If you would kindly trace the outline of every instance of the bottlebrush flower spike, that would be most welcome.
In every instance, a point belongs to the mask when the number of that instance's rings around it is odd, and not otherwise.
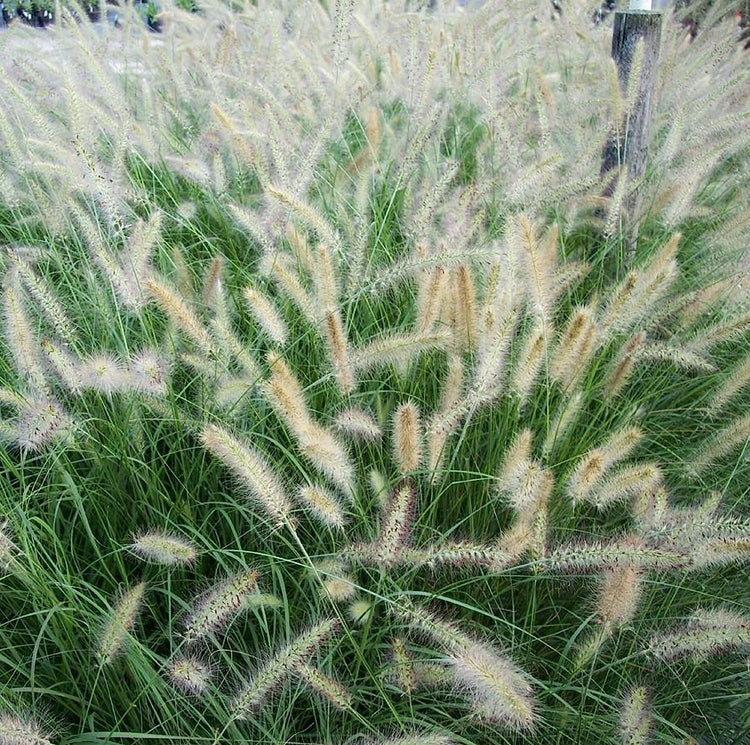
[[[348,614],[352,622],[357,625],[360,626],[364,625],[368,620],[373,610],[373,604],[369,600],[363,599],[357,599],[350,604],[348,610]]]
[[[337,560],[331,560],[314,564],[314,571],[316,578],[322,581],[321,594],[328,596],[335,602],[343,602],[352,599],[357,592],[357,585],[355,579],[345,571],[345,564]]]
[[[206,269],[203,280],[201,295],[201,300],[204,306],[215,310],[223,292],[223,282],[222,278],[225,270],[225,262],[223,256],[217,254],[211,260]]]
[[[401,551],[407,544],[409,540],[411,525],[416,513],[417,493],[410,481],[404,481],[392,491],[390,500],[381,517],[381,525],[379,535],[374,546],[375,558],[385,566],[390,567],[395,563]]]
[[[215,425],[208,425],[201,434],[201,441],[203,445],[230,468],[243,485],[247,486],[256,502],[267,512],[277,526],[289,523],[291,506],[277,477],[260,453],[244,445],[223,428]]]
[[[668,660],[688,654],[699,660],[712,655],[735,649],[743,649],[750,646],[750,617],[722,608],[706,610],[697,609],[684,625],[673,632],[653,636],[646,651],[659,659]]]
[[[268,297],[255,287],[249,286],[243,290],[243,295],[250,310],[262,329],[272,341],[282,346],[286,344],[288,337],[288,330],[276,307]]]
[[[461,687],[471,692],[475,709],[480,716],[491,721],[503,722],[518,730],[531,730],[535,721],[535,705],[530,684],[525,674],[508,658],[489,645],[478,641],[457,629],[454,625],[441,619],[425,609],[407,603],[395,609],[395,614],[438,644],[446,652],[446,660],[455,682]]]
[[[17,271],[10,267],[7,273],[4,301],[6,339],[14,360],[16,368],[20,376],[28,382],[36,390],[45,391],[47,387],[38,343],[33,334],[25,305],[25,295]]]
[[[351,352],[351,363],[355,370],[366,371],[379,366],[388,365],[402,366],[409,363],[425,352],[445,348],[449,340],[449,335],[445,331],[420,333],[395,333],[384,335]]]
[[[356,408],[348,408],[336,415],[334,422],[337,428],[341,431],[353,437],[366,441],[373,441],[379,439],[382,435],[382,430],[370,413],[362,409]]]
[[[422,455],[422,433],[420,413],[416,405],[411,402],[407,402],[398,406],[393,419],[393,437],[395,458],[401,474],[406,475],[416,470],[419,466]]]
[[[197,549],[185,539],[171,533],[156,531],[147,531],[134,536],[133,543],[129,546],[130,550],[144,560],[167,565],[191,565],[197,557]]]
[[[50,365],[62,384],[73,394],[79,394],[83,385],[82,374],[80,367],[69,353],[61,346],[48,339],[42,339],[40,344]]]
[[[109,664],[122,649],[134,624],[145,594],[146,584],[142,582],[125,592],[119,601],[111,611],[107,620],[101,632],[98,645],[97,655],[102,665]]]
[[[299,449],[318,468],[332,479],[348,493],[351,491],[353,480],[353,468],[348,455],[343,446],[330,431],[313,421],[308,409],[301,386],[284,360],[277,356],[273,355],[268,358],[273,372],[263,387],[266,394],[279,415],[296,437]]]
[[[13,554],[15,553],[16,549],[11,536],[7,521],[0,523],[0,570],[6,570],[13,561]]]
[[[324,674],[312,665],[305,663],[300,663],[294,666],[294,671],[301,681],[313,691],[327,699],[332,705],[341,710],[351,709],[352,693],[344,686],[332,678]]]
[[[731,421],[729,425],[724,428],[702,445],[696,456],[687,466],[689,471],[694,474],[699,474],[711,464],[732,452],[745,442],[750,436],[750,414],[746,414]]]
[[[390,646],[391,656],[390,670],[392,679],[395,686],[404,693],[409,694],[414,692],[417,688],[417,681],[413,659],[406,645],[405,641],[400,637],[392,639]]]
[[[186,616],[184,622],[184,638],[187,643],[192,643],[222,628],[232,616],[249,606],[248,599],[257,589],[258,571],[250,570],[225,579],[193,601],[193,608]]]
[[[456,741],[451,735],[435,732],[416,732],[408,735],[391,737],[378,741],[377,745],[455,745]]]
[[[69,344],[75,341],[77,335],[72,324],[64,310],[44,279],[40,278],[30,264],[20,256],[17,250],[9,249],[12,265],[17,271],[27,289],[54,329],[57,336]]]
[[[687,565],[688,559],[682,552],[659,547],[649,546],[636,536],[628,536],[608,542],[574,543],[559,547],[551,552],[544,562],[551,570],[565,572],[570,571],[577,572],[599,571],[626,566],[633,566],[651,570],[678,568]]]
[[[594,315],[591,309],[586,307],[580,307],[574,311],[556,347],[550,355],[550,377],[566,389],[573,388],[585,371],[590,358],[594,351],[596,335],[596,324]]]
[[[429,271],[425,272],[420,282],[417,304],[417,317],[416,330],[420,333],[426,333],[433,331],[440,314],[444,296],[448,286],[449,278],[449,273],[444,267],[438,266]]]
[[[189,694],[198,695],[205,693],[210,685],[212,674],[210,666],[198,658],[193,656],[177,657],[169,663],[166,673],[170,682],[178,688]]]
[[[321,486],[301,486],[298,492],[300,502],[306,507],[319,519],[324,523],[334,528],[342,528],[347,520],[339,500],[333,493],[322,487]]]
[[[525,341],[518,361],[511,377],[510,388],[519,398],[521,407],[526,402],[539,372],[545,361],[545,354],[547,350],[547,340],[553,336],[551,326],[541,323],[537,323],[528,334]]]
[[[54,745],[51,738],[34,719],[27,718],[23,719],[10,713],[1,713],[0,718],[0,744],[5,745]]]
[[[621,468],[602,480],[593,493],[587,495],[587,500],[593,502],[599,509],[603,509],[616,502],[626,500],[644,492],[650,492],[657,488],[662,478],[661,469],[654,463],[640,463],[634,465]]]
[[[324,323],[326,338],[334,368],[335,375],[342,393],[349,394],[355,389],[355,377],[350,360],[349,347],[339,310],[329,310],[325,312]]]
[[[139,392],[155,396],[164,396],[167,392],[167,378],[169,371],[168,362],[154,349],[143,349],[131,359],[129,367],[130,379],[130,384]]]
[[[21,451],[37,451],[49,443],[54,441],[67,440],[73,432],[73,423],[60,404],[50,399],[40,399],[32,398],[20,408],[18,417],[10,433]]]
[[[241,719],[247,717],[252,709],[264,702],[272,691],[290,674],[307,661],[314,651],[339,629],[338,619],[326,619],[299,636],[271,657],[265,664],[261,665],[250,680],[241,689],[232,703],[232,718]]]
[[[476,317],[477,313],[476,306],[476,290],[471,270],[466,264],[462,263],[455,267],[453,271],[450,310],[450,325],[453,338],[453,347],[455,351],[471,349],[476,342],[477,336]]]
[[[647,335],[645,331],[640,331],[635,334],[622,346],[604,383],[604,392],[610,398],[614,398],[622,391],[633,372],[640,350],[646,342]]]
[[[196,346],[200,351],[210,359],[216,358],[216,347],[210,336],[193,311],[177,292],[163,283],[153,278],[146,281],[146,288],[175,326],[182,331]]]
[[[730,371],[720,388],[712,395],[709,406],[709,410],[712,414],[716,414],[731,400],[741,391],[750,385],[750,355],[748,355]]]
[[[105,395],[110,395],[127,387],[130,381],[127,372],[115,357],[104,354],[100,354],[81,361],[78,367],[78,375],[81,387],[98,391]]]
[[[619,716],[619,728],[622,745],[646,745],[651,727],[652,717],[648,707],[648,697],[645,687],[635,687],[626,693],[622,701]]]
[[[642,591],[642,575],[638,567],[629,566],[605,571],[597,599],[596,610],[597,614],[605,626],[619,626],[628,622],[635,616]]]
[[[533,434],[529,428],[524,428],[517,433],[503,459],[503,464],[499,476],[499,486],[502,491],[511,492],[518,488],[525,473],[531,463],[531,447]]]

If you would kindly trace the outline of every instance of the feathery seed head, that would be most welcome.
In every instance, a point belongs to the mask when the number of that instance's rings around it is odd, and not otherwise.
[[[605,459],[600,449],[595,449],[586,454],[579,462],[572,473],[568,483],[568,491],[574,503],[585,499],[605,472]]]
[[[626,567],[635,567],[654,570],[679,568],[686,564],[686,558],[682,552],[650,546],[637,536],[624,536],[626,537],[606,542],[572,543],[559,547],[551,552],[545,561],[550,569],[563,572],[570,571],[579,572],[598,571]]]
[[[170,533],[158,531],[147,531],[133,537],[133,542],[129,547],[131,551],[147,561],[168,565],[191,565],[197,557],[197,550],[191,543],[179,536]]]
[[[580,307],[575,310],[566,326],[556,347],[550,357],[550,377],[567,389],[573,388],[585,371],[591,356],[595,350],[596,324],[594,313],[587,307]]]
[[[415,488],[410,481],[403,481],[393,489],[389,502],[381,517],[380,532],[375,544],[376,558],[387,567],[392,566],[398,558],[400,552],[407,544],[409,540],[411,525],[416,513],[417,495]]]
[[[352,407],[342,411],[337,414],[334,421],[337,428],[341,431],[353,437],[367,441],[373,441],[379,439],[382,434],[381,428],[370,413],[362,409]]]
[[[256,592],[259,571],[251,570],[222,580],[194,601],[192,610],[187,614],[184,620],[184,638],[187,643],[192,643],[223,628],[233,615],[250,606],[249,597]]]
[[[201,434],[200,439],[204,446],[227,465],[243,485],[247,486],[256,502],[267,512],[277,527],[289,522],[291,506],[277,477],[260,453],[244,445],[227,431],[216,425],[208,425]]]
[[[16,550],[7,521],[0,523],[0,570],[4,570],[10,565],[13,560],[13,555]]]
[[[662,476],[661,469],[654,463],[643,463],[621,468],[604,479],[597,486],[594,492],[587,496],[599,509],[603,509],[616,502],[626,500],[640,493],[654,491],[661,481]]]
[[[31,718],[22,718],[8,712],[3,712],[0,716],[0,745],[53,745],[51,735],[45,732],[39,723]]]
[[[474,706],[479,716],[488,720],[505,723],[518,730],[531,730],[535,721],[534,703],[531,686],[525,674],[509,659],[500,655],[492,648],[484,644],[476,643],[466,650],[451,656],[449,660],[454,677],[459,685],[468,689],[474,700]]]
[[[241,719],[247,717],[252,709],[264,702],[269,694],[291,673],[305,663],[315,650],[339,629],[340,624],[337,619],[327,619],[320,622],[307,631],[297,637],[267,660],[265,664],[261,665],[250,680],[242,688],[232,703],[233,718]]]
[[[317,517],[323,522],[332,527],[337,528],[342,528],[346,521],[346,517],[340,502],[337,497],[325,488],[318,486],[302,486],[299,491],[299,497],[303,504]]]
[[[212,673],[210,666],[198,658],[193,656],[178,657],[171,661],[167,668],[167,676],[171,683],[188,694],[197,695],[205,693],[210,685]]]
[[[80,380],[81,387],[96,390],[104,394],[109,395],[126,387],[130,381],[127,373],[117,359],[109,355],[99,354],[82,361],[79,367],[78,376]]]
[[[417,732],[403,736],[397,736],[381,740],[378,745],[455,745],[455,740],[449,735],[436,732]]]
[[[282,420],[296,433],[309,422],[310,416],[301,386],[288,365],[282,357],[272,352],[268,358],[271,374],[263,389]]]
[[[750,355],[749,355],[731,370],[721,386],[712,396],[709,406],[709,410],[714,414],[718,413],[721,409],[741,391],[750,385]]]
[[[83,384],[82,376],[80,367],[66,349],[48,339],[41,339],[40,345],[48,361],[50,366],[57,376],[62,384],[73,394],[79,394]]]
[[[13,356],[16,368],[20,376],[29,382],[31,386],[46,389],[45,378],[39,352],[39,347],[32,331],[25,304],[25,295],[17,271],[11,267],[7,272],[4,302],[6,340]]]
[[[510,386],[511,390],[519,397],[521,405],[525,404],[537,376],[544,362],[547,340],[552,334],[551,327],[543,323],[537,323],[528,334],[511,379]]]
[[[205,307],[215,309],[223,293],[222,283],[225,270],[225,264],[224,257],[220,255],[216,255],[212,259],[205,271],[201,296],[201,301]]]
[[[16,443],[21,450],[33,452],[37,451],[49,443],[56,440],[67,440],[73,432],[73,423],[60,404],[50,399],[32,399],[20,408],[19,415],[13,433]]]
[[[648,698],[646,689],[639,686],[631,689],[624,697],[621,704],[619,720],[620,738],[623,745],[646,745],[652,722],[652,718],[648,708]]]
[[[129,371],[132,384],[137,391],[154,396],[164,396],[167,392],[167,379],[169,371],[168,361],[160,355],[157,350],[147,348],[142,350],[131,359]]]
[[[329,597],[336,602],[344,602],[352,599],[358,590],[354,579],[340,568],[335,567],[330,569],[325,573],[329,576],[322,576],[322,581],[321,593]],[[324,572],[324,567],[320,567],[320,572]]]
[[[373,605],[371,601],[364,599],[358,599],[351,603],[348,610],[349,616],[353,623],[360,625],[364,625],[368,620],[373,610]]]
[[[150,293],[175,326],[185,333],[200,351],[209,358],[215,357],[216,349],[214,344],[208,333],[193,311],[177,292],[163,283],[153,278],[146,281],[146,287]]]
[[[745,649],[750,647],[750,617],[722,608],[716,608],[711,610],[697,609],[684,625],[672,632],[654,636],[647,647],[648,652],[659,659],[669,660],[690,653],[696,660],[735,649]]]
[[[355,382],[354,370],[351,365],[347,338],[343,326],[340,313],[337,309],[325,311],[324,322],[326,337],[330,355],[333,362],[336,378],[342,393],[349,394],[354,390]]]
[[[313,666],[306,663],[300,663],[294,666],[294,671],[301,681],[312,690],[322,696],[338,709],[345,710],[351,709],[352,694],[348,689]]]
[[[262,329],[272,341],[280,345],[285,345],[288,338],[288,330],[277,308],[268,297],[255,287],[249,286],[244,288],[243,295],[251,312]]]
[[[449,281],[449,272],[441,265],[426,272],[420,283],[417,305],[417,332],[424,333],[432,331],[439,318],[444,301],[444,297]]]
[[[706,443],[702,445],[696,456],[688,465],[690,472],[696,474],[700,473],[713,463],[732,452],[750,438],[750,413],[731,420],[729,424],[717,433]]]
[[[331,479],[349,495],[354,491],[354,469],[346,449],[333,433],[308,419],[299,429],[297,433],[300,451],[318,468]]]
[[[145,594],[146,584],[142,582],[126,591],[118,602],[110,612],[99,637],[97,655],[102,665],[109,664],[122,649],[127,641],[129,633],[134,624]]]
[[[399,637],[392,639],[390,644],[391,658],[391,674],[394,684],[404,693],[409,694],[414,692],[417,687],[417,681],[414,666],[414,662],[404,640]]]
[[[476,318],[477,314],[476,307],[476,291],[470,267],[463,263],[457,266],[453,271],[452,285],[449,318],[453,339],[453,349],[459,351],[472,348],[477,338]]]
[[[636,613],[641,594],[642,586],[641,574],[638,568],[634,566],[626,566],[620,568],[605,570],[597,601],[597,613],[605,625],[619,626],[630,621]]]
[[[365,371],[384,365],[392,365],[403,366],[408,364],[425,352],[445,348],[449,340],[448,334],[443,331],[432,331],[423,333],[416,332],[410,333],[393,333],[384,335],[357,349],[352,350],[351,363],[356,370]]]
[[[400,405],[395,412],[393,422],[394,454],[401,474],[405,475],[414,471],[419,467],[422,455],[422,438],[420,413],[416,405],[410,401]]]

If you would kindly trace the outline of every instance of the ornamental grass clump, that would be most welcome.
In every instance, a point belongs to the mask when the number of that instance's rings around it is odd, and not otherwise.
[[[603,148],[633,117],[637,74],[622,89],[610,58],[611,28],[592,24],[585,3],[565,3],[552,18],[546,0],[475,4],[310,2],[227,5],[205,0],[196,15],[166,3],[161,36],[148,36],[127,6],[113,29],[64,16],[44,33],[56,55],[40,55],[31,29],[10,28],[0,37],[0,287],[3,317],[0,344],[0,741],[74,743],[102,740],[408,745],[597,745],[741,741],[746,733],[748,505],[748,181],[750,65],[719,15],[689,41],[677,11],[664,15],[647,174],[636,182],[621,168],[601,173]]]

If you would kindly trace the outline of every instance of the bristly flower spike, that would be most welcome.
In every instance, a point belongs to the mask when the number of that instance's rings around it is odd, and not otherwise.
[[[306,632],[297,637],[274,655],[256,671],[252,678],[244,685],[235,698],[232,705],[232,718],[241,719],[247,717],[254,708],[266,700],[269,694],[291,673],[308,661],[313,652],[338,630],[339,623],[338,619],[326,619],[317,624]]]
[[[134,624],[145,594],[146,584],[142,582],[125,592],[117,604],[111,611],[100,635],[97,653],[101,665],[109,664],[122,649],[127,641],[129,633]]]
[[[402,475],[406,475],[414,471],[419,467],[422,456],[422,431],[420,413],[415,404],[411,402],[406,402],[398,407],[394,415],[393,425],[394,451],[396,461]]]
[[[277,527],[286,524],[290,525],[291,505],[277,477],[260,453],[243,444],[223,428],[215,425],[208,425],[201,434],[201,441],[205,447],[226,464],[239,479],[242,484],[248,487],[253,497],[259,505],[265,509]]]
[[[648,699],[646,689],[639,686],[628,691],[622,701],[619,718],[620,737],[622,745],[646,745],[651,727],[652,717],[648,708]]]
[[[51,736],[44,732],[41,726],[34,719],[22,718],[5,712],[0,715],[0,744],[5,745],[53,745]]]
[[[191,695],[199,695],[205,693],[210,685],[212,673],[210,666],[198,658],[193,656],[178,657],[171,661],[166,670],[169,681],[178,688]]]
[[[257,589],[258,571],[250,570],[228,578],[220,582],[194,601],[192,610],[188,613],[184,621],[184,638],[187,643],[192,643],[225,626],[229,619],[244,608],[249,607],[248,599]]]
[[[183,538],[171,533],[159,531],[147,531],[134,536],[133,543],[129,546],[130,550],[144,560],[167,565],[189,565],[194,562],[198,554],[196,548],[189,542]]]

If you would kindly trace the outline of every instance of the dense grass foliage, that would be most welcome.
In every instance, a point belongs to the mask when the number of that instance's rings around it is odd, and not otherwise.
[[[0,743],[282,743],[420,745],[523,743],[745,743],[750,735],[747,656],[750,649],[748,459],[750,376],[746,238],[748,227],[748,66],[731,24],[709,19],[692,43],[676,18],[665,19],[649,171],[637,184],[623,170],[600,174],[603,144],[627,129],[636,87],[621,89],[608,56],[611,30],[574,6],[551,18],[545,2],[503,1],[472,10],[306,2],[206,8],[197,16],[170,5],[158,39],[127,12],[121,29],[97,29],[71,21],[48,32],[60,56],[40,58],[30,28],[7,31],[0,102],[0,224],[3,318],[0,346]]]

